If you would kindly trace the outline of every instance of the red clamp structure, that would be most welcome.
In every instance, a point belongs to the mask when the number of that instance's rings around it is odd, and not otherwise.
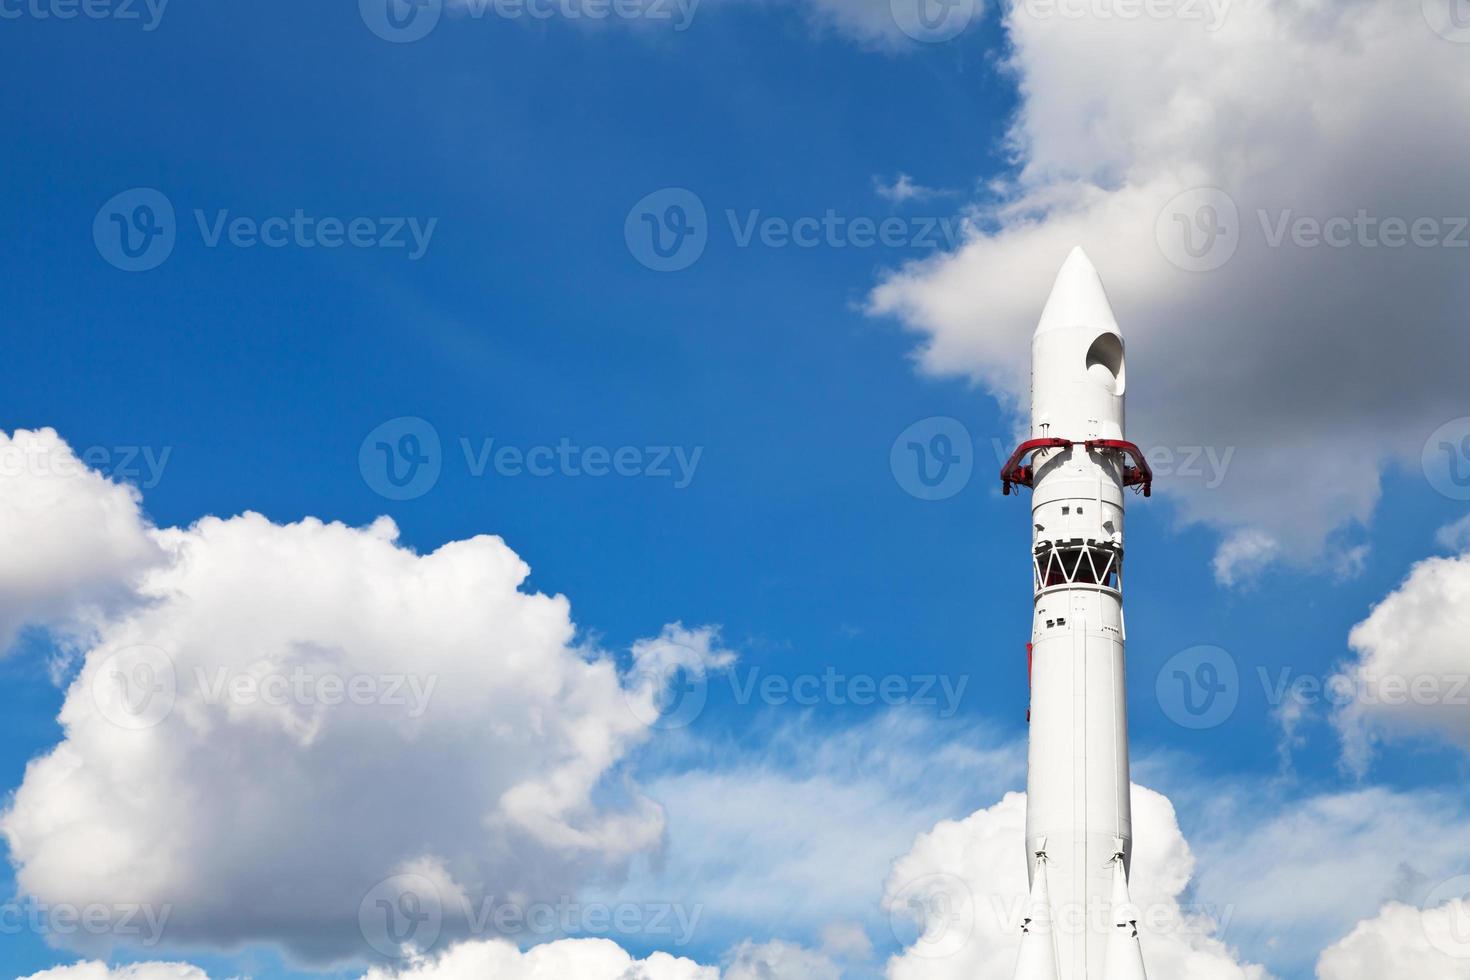
[[[1033,453],[1040,450],[1082,445],[1089,451],[1116,451],[1132,457],[1132,465],[1124,464],[1123,483],[1124,487],[1141,486],[1144,497],[1151,497],[1153,474],[1141,450],[1133,443],[1121,440],[1099,439],[1080,442],[1057,438],[1041,438],[1023,442],[1013,453],[1001,470],[1004,495],[1010,495],[1014,486],[1033,487],[1034,471],[1032,466],[1024,462]]]

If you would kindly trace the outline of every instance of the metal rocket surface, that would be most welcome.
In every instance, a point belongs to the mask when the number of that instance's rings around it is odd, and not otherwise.
[[[1126,369],[1123,338],[1095,268],[1079,247],[1064,261],[1033,338],[1031,438],[1019,446],[1001,472],[1005,493],[1023,485],[1032,488],[1034,616],[1030,656],[1031,697],[1026,844],[1032,888],[1015,980],[1145,980],[1128,885],[1132,847],[1122,594],[1125,492],[1132,487],[1151,493],[1152,475],[1139,449],[1125,440]]]

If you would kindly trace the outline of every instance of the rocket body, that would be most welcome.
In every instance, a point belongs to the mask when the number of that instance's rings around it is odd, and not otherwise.
[[[1025,474],[1032,488],[1034,615],[1030,653],[1031,699],[1026,844],[1034,896],[1039,874],[1051,908],[1051,941],[1057,980],[1143,980],[1141,972],[1109,977],[1108,939],[1117,929],[1114,912],[1120,872],[1125,895],[1132,839],[1125,685],[1125,634],[1122,600],[1125,489],[1140,479],[1115,444],[1124,444],[1126,373],[1123,341],[1097,273],[1079,248],[1064,263],[1033,339],[1031,447],[1041,441]],[[1034,970],[1018,963],[1017,980],[1030,980]]]

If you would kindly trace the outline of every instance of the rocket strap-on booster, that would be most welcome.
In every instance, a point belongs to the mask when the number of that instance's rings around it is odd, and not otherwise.
[[[1135,912],[1128,894],[1132,839],[1125,685],[1125,631],[1122,607],[1125,492],[1132,487],[1150,495],[1153,475],[1138,448],[1125,440],[1124,411],[1126,374],[1123,339],[1096,270],[1079,247],[1063,263],[1033,339],[1031,438],[1018,447],[1001,472],[1005,494],[1022,485],[1032,489],[1034,621],[1028,652],[1031,692],[1026,844],[1031,890],[1024,919],[1015,980],[1145,980]]]

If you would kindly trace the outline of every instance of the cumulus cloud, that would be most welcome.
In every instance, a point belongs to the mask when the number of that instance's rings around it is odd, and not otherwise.
[[[371,968],[360,980],[571,980],[719,980],[720,970],[658,951],[640,961],[611,941],[600,939],[564,939],[523,950],[507,940],[480,940],[464,942],[400,968]],[[20,980],[210,980],[204,971],[183,963],[148,963],[112,968],[101,962],[86,962],[44,971]]]
[[[889,980],[1011,980],[1019,947],[1020,924],[1029,890],[1024,853],[1025,794],[1011,793],[994,806],[957,821],[944,821],[917,839],[911,850],[895,863],[887,883],[884,904],[896,919],[915,918],[920,937],[888,964]],[[1140,925],[1145,961],[1150,975],[1195,980],[1263,980],[1267,975],[1262,967],[1242,963],[1217,934],[1220,928],[1211,907],[1192,904],[1184,897],[1194,871],[1194,857],[1180,831],[1172,804],[1159,793],[1133,786],[1134,849],[1131,897],[1141,911]]]
[[[1268,534],[1257,529],[1242,529],[1230,534],[1220,545],[1213,560],[1213,568],[1216,579],[1222,584],[1232,586],[1253,579],[1279,556],[1279,547],[1275,539]]]
[[[916,183],[911,176],[905,173],[901,173],[889,182],[874,176],[874,189],[879,196],[895,204],[902,204],[912,201],[925,201],[941,196],[947,196],[951,193]]]
[[[1317,980],[1382,980],[1387,977],[1412,977],[1416,980],[1462,980],[1466,975],[1467,959],[1470,955],[1470,929],[1470,901],[1456,900],[1427,910],[1400,903],[1389,903],[1375,918],[1362,922],[1347,936],[1323,952],[1317,966]]]
[[[145,907],[159,914],[169,944],[276,942],[304,960],[326,961],[378,948],[370,921],[413,884],[414,901],[432,901],[441,942],[504,922],[486,910],[556,902],[620,873],[630,857],[658,849],[664,830],[663,812],[632,781],[622,763],[658,718],[659,679],[671,664],[693,674],[730,659],[712,631],[672,626],[634,648],[631,679],[620,672],[612,656],[579,642],[567,598],[523,591],[529,567],[498,537],[456,541],[423,556],[400,544],[391,520],[359,529],[312,519],[280,526],[256,514],[155,530],[143,524],[133,497],[84,476],[54,477],[39,497],[65,515],[88,515],[110,500],[108,529],[163,556],[133,583],[131,563],[113,565],[135,599],[92,621],[92,639],[58,716],[65,736],[49,753],[32,761],[0,821],[21,892],[49,905]],[[57,564],[25,530],[4,525],[32,545],[37,565]]]
[[[783,941],[772,941],[759,944],[747,941],[735,948],[724,973],[724,980],[842,980],[842,968],[824,953]]]
[[[23,980],[209,980],[205,972],[194,966],[183,963],[144,963],[110,968],[103,962],[89,961],[49,969],[18,979]]]
[[[1452,123],[1470,107],[1464,49],[1432,31],[1417,3],[1240,0],[1232,4],[1160,4],[1161,16],[1121,17],[1112,5],[1010,1],[1004,16],[1021,103],[1011,134],[1018,169],[1000,194],[973,209],[982,231],[960,249],[892,271],[870,294],[870,312],[895,317],[923,336],[917,360],[928,373],[974,377],[1020,415],[1027,397],[1029,338],[1055,272],[1074,244],[1088,247],[1106,282],[1130,349],[1130,433],[1144,448],[1237,450],[1222,484],[1174,473],[1158,481],[1184,522],[1206,521],[1227,536],[1216,572],[1228,583],[1267,560],[1318,568],[1339,563],[1377,504],[1384,461],[1419,457],[1425,438],[1443,422],[1463,414],[1463,365],[1470,354],[1462,313],[1470,297],[1460,216],[1470,215],[1470,190],[1460,178],[1470,161],[1470,130]],[[1310,234],[1313,223],[1331,221],[1333,245]],[[1422,218],[1418,245],[1400,229]]]
[[[966,812],[1025,781],[1025,746],[978,727],[938,723],[918,709],[892,710],[866,723],[842,729],[818,728],[803,717],[751,719],[763,734],[759,748],[716,740],[688,744],[672,758],[645,760],[663,770],[646,781],[647,792],[664,806],[668,821],[668,844],[658,868],[639,867],[614,901],[656,894],[687,907],[702,906],[700,937],[730,946],[748,937],[770,938],[776,921],[783,939],[823,936],[821,951],[838,962],[864,958],[864,928],[879,943],[892,938],[890,923],[879,907],[889,865],[920,834],[948,815]]]
[[[759,944],[747,940],[731,951],[725,970],[659,951],[639,960],[614,942],[604,939],[562,939],[523,949],[505,939],[466,941],[399,967],[370,968],[360,980],[722,980],[841,980],[841,968],[824,954],[790,943],[775,941]],[[147,963],[110,969],[102,962],[85,962],[41,972],[20,980],[210,980],[201,969],[183,963]]]
[[[985,7],[983,0],[949,0],[943,3],[931,3],[926,0],[780,0],[801,10],[813,26],[823,31],[831,31],[866,48],[887,52],[912,51],[921,48],[921,42],[942,42],[962,37],[983,15]]]
[[[1437,881],[1470,865],[1470,811],[1459,797],[1429,790],[1398,792],[1383,788],[1291,798],[1263,787],[1260,780],[1203,784],[1191,776],[1189,788],[1175,791],[1175,798],[1192,810],[1191,849],[1199,857],[1194,890],[1230,913],[1229,934],[1249,958],[1266,961],[1284,976],[1306,975],[1319,954],[1389,903],[1432,905]],[[1380,976],[1410,976],[1414,974],[1393,972]]]
[[[1436,541],[1439,546],[1447,550],[1461,553],[1470,551],[1470,514],[1463,518],[1439,529],[1436,533]]]
[[[523,951],[508,941],[476,941],[459,944],[426,961],[398,971],[383,969],[371,969],[363,980],[568,980],[719,980],[719,970],[658,951],[644,960],[637,960],[615,943],[601,939],[577,939],[551,942]]]
[[[1406,580],[1373,608],[1368,617],[1353,628],[1348,639],[1358,658],[1347,666],[1342,679],[1346,689],[1333,719],[1342,739],[1344,763],[1360,776],[1367,771],[1379,740],[1426,736],[1442,739],[1470,752],[1470,625],[1470,557],[1469,553],[1452,558],[1435,556],[1415,565]]]
[[[161,556],[141,510],[141,496],[135,488],[112,481],[88,467],[52,429],[0,433],[0,536],[6,547],[0,551],[0,654],[10,647],[20,629],[27,624],[84,629],[89,621],[128,599],[130,584]]]

